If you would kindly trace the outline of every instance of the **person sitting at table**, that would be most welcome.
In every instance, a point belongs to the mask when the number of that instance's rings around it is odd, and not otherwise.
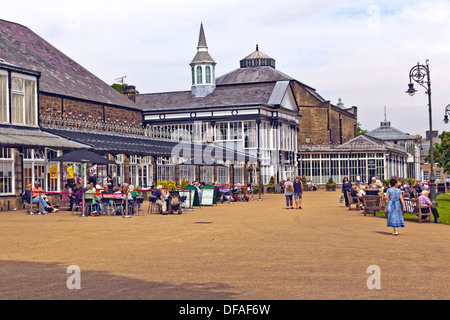
[[[87,185],[87,189],[85,193],[85,199],[92,199],[93,203],[92,204],[95,208],[96,209],[92,212],[91,213],[92,216],[96,216],[100,215],[100,204],[98,200],[98,197],[95,190],[94,191],[93,187],[91,183]]]
[[[71,196],[71,191],[72,191],[69,185],[70,184],[65,184],[64,188],[61,193],[61,202],[69,204],[69,209],[71,212],[73,204],[73,200]]]
[[[162,186],[160,185],[158,185],[152,195],[156,197],[156,203],[161,206],[163,214],[167,212],[167,204],[162,193]]]
[[[126,210],[126,208],[127,202],[128,200],[128,206],[131,206],[132,213],[131,211],[132,216],[134,213],[134,205],[135,201],[132,194],[132,188],[135,194],[137,193],[134,190],[134,186],[126,184],[125,183],[125,188],[122,189],[124,200],[127,200],[127,201],[124,201],[124,210]]]
[[[164,186],[161,191],[162,194],[164,198],[164,200],[166,203],[166,207],[169,212],[170,210],[170,193],[168,189],[168,186]]]
[[[109,205],[110,205],[112,200],[111,200],[113,192],[112,185],[105,183],[104,185],[104,189],[101,193],[102,198],[108,198],[110,199],[107,206],[104,202],[103,204],[103,208],[108,215],[109,213]]]
[[[43,215],[46,211],[52,212],[56,212],[60,210],[58,209],[53,207],[49,202],[46,197],[44,190],[40,187],[39,182],[36,181],[34,184],[34,188],[32,190],[32,203],[35,204],[39,204],[39,191],[41,194],[41,198],[40,196],[41,202],[41,206],[40,211]]]
[[[113,193],[111,198],[114,199],[119,199],[123,200],[123,194],[121,188],[119,186],[115,186],[113,189]],[[121,213],[122,205],[122,203],[118,205],[116,203],[115,208],[116,213]]]

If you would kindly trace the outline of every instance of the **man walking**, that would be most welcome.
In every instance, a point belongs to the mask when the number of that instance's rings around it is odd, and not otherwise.
[[[294,186],[294,198],[298,209],[302,209],[301,205],[302,201],[302,197],[303,191],[302,180],[301,182],[300,177],[297,176],[293,184]]]

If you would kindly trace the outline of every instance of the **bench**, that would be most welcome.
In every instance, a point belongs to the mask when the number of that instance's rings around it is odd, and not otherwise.
[[[421,206],[419,202],[419,199],[411,198],[410,199],[406,198],[405,200],[404,198],[405,209],[402,214],[413,214],[417,215],[419,219],[419,223],[421,223],[424,218],[427,219],[430,224],[431,222],[431,216],[432,212],[431,210],[431,206]],[[423,212],[424,208],[428,208],[428,212]]]
[[[376,216],[376,212],[382,210],[384,211],[386,216],[386,205],[384,200],[381,196],[377,195],[363,195],[362,197],[362,201],[364,209],[364,215],[365,217],[367,213],[373,213],[375,217]]]
[[[352,197],[350,192],[346,190],[348,202],[348,207],[350,211],[353,204],[354,205],[356,210],[360,210],[361,208],[361,202],[359,197],[355,197],[355,198]]]

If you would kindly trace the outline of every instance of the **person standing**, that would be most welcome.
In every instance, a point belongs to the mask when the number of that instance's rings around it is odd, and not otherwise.
[[[284,194],[286,198],[286,209],[294,209],[293,204],[293,200],[294,188],[293,184],[290,180],[290,178],[287,178],[286,182],[284,184]]]
[[[349,200],[347,196],[347,192],[350,192],[352,190],[352,186],[350,182],[349,182],[347,177],[344,177],[343,182],[342,188],[342,192],[344,196],[345,202],[345,204],[348,208],[349,202]]]
[[[301,205],[302,201],[303,188],[302,181],[299,179],[301,178],[297,176],[293,183],[294,189],[294,198],[298,209],[302,209]]]
[[[398,235],[398,227],[404,227],[404,223],[403,212],[405,209],[404,199],[403,198],[402,191],[396,187],[397,183],[397,179],[390,179],[390,187],[387,191],[385,198],[387,200],[389,199],[387,210],[387,226],[393,228],[393,235]]]

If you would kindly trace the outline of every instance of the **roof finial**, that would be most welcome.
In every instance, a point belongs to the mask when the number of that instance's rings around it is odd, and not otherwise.
[[[257,43],[256,46],[256,51],[259,51],[259,47]]]
[[[386,106],[384,106],[384,121],[386,122],[387,121],[386,112]]]

